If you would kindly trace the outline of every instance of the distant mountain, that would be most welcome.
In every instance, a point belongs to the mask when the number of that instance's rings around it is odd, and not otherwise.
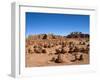
[[[50,34],[44,34],[32,35],[28,36],[28,39],[32,40],[43,39],[56,39],[69,38],[89,38],[89,34],[85,34],[81,32],[71,32],[69,35],[65,36],[58,35]]]
[[[39,34],[37,35],[30,35],[29,34],[28,39],[32,40],[43,39],[55,39],[55,35],[49,34]]]
[[[71,32],[70,34],[65,37],[70,38],[89,38],[89,34],[85,34],[81,32]]]

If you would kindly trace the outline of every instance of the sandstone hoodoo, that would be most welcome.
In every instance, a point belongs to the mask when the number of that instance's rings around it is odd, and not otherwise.
[[[46,66],[63,65],[68,65],[72,64],[70,65],[81,64],[89,64],[89,52],[90,48],[89,41],[89,34],[85,34],[81,32],[73,32],[69,34],[64,36],[51,34],[40,34],[27,36],[26,39],[25,52],[26,57],[25,61],[26,63],[26,67],[42,66]]]

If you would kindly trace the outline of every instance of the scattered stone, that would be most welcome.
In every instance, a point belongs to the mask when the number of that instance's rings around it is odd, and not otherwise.
[[[28,59],[29,60],[34,60],[34,63],[36,59],[36,63],[35,64],[39,63],[37,64],[40,65],[41,64],[45,65],[50,64],[48,65],[59,63],[57,64],[61,63],[72,64],[82,62],[80,63],[84,63],[84,61],[87,61],[86,63],[90,63],[88,61],[90,60],[88,60],[89,54],[88,55],[89,51],[90,48],[88,34],[86,38],[85,39],[83,33],[81,36],[80,33],[73,33],[70,35],[68,36],[70,37],[57,35],[49,34],[43,34],[30,36],[26,39],[25,52],[26,54],[30,54],[31,55],[26,55]],[[87,39],[88,41],[85,40]],[[84,56],[85,54],[85,58]],[[27,62],[29,62],[28,60]],[[29,61],[31,62],[33,61]]]
[[[61,53],[62,49],[60,48],[55,50],[57,52],[54,54],[57,54]]]
[[[42,53],[47,53],[46,49],[42,49]]]
[[[35,48],[34,51],[36,53],[42,53],[42,49],[40,48]]]
[[[72,62],[75,62],[76,60],[76,59],[75,55],[71,54],[67,54],[67,58]]]
[[[66,47],[64,47],[63,49],[62,47],[61,53],[65,54],[66,53],[68,52]]]
[[[63,58],[62,54],[58,54],[57,59],[56,58],[55,63],[63,63],[64,61],[63,62]]]
[[[53,58],[49,61],[55,62],[56,58],[55,57],[51,57]]]
[[[83,60],[83,53],[77,53],[76,55],[76,59],[80,61]]]

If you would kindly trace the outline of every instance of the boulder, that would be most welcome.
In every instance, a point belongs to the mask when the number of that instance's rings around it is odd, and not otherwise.
[[[42,49],[42,53],[47,53],[46,49]]]
[[[67,48],[65,46],[63,49],[62,47],[61,53],[65,54],[66,53],[68,52]]]
[[[57,54],[61,53],[62,49],[60,48],[56,49],[55,48],[56,54]]]
[[[76,59],[80,61],[83,60],[83,53],[78,52],[76,55]]]
[[[64,62],[63,57],[63,55],[62,54],[58,54],[57,58],[55,59],[55,63],[63,63]]]
[[[26,48],[26,54],[33,54],[34,53],[34,49],[33,46],[30,46]]]
[[[34,51],[36,53],[42,53],[42,48],[35,48]]]
[[[76,61],[76,59],[75,55],[71,54],[67,54],[67,56],[68,60],[72,62]]]

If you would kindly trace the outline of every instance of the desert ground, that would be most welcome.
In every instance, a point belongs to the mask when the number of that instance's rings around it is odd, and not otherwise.
[[[26,36],[25,55],[25,61],[26,67],[35,67],[48,66],[69,65],[76,65],[89,64],[89,45],[90,47],[89,42],[89,36],[88,34],[84,34],[80,32],[75,32],[73,33],[68,34],[70,35],[64,36],[57,35],[51,34],[45,34],[31,35],[27,37]]]

